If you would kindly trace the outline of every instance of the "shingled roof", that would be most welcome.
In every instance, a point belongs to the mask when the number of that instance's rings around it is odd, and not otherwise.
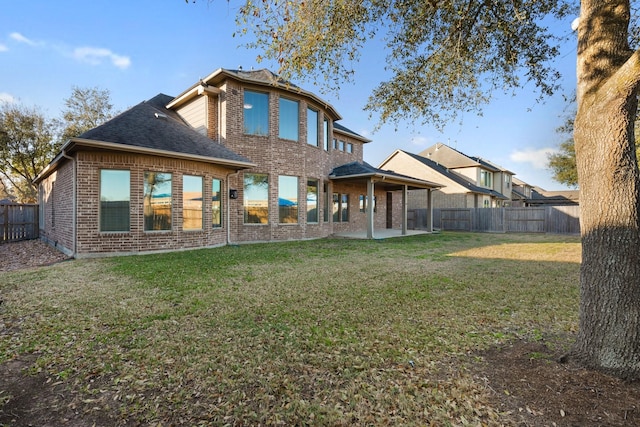
[[[471,192],[490,195],[500,199],[508,200],[508,198],[502,194],[494,190],[481,187],[476,185],[461,175],[452,171],[444,166],[432,160],[425,157],[407,152],[402,150],[398,150],[411,157],[434,170],[449,179],[466,188]]]
[[[137,105],[105,123],[84,133],[77,138],[71,140],[80,143],[84,141],[94,141],[121,145],[123,149],[137,148],[153,150],[162,153],[173,153],[181,155],[191,156],[227,164],[237,164],[244,167],[251,166],[251,162],[247,159],[189,127],[178,114],[164,107],[174,98],[168,95],[160,94],[153,98]]]
[[[396,186],[402,184],[408,185],[411,188],[439,188],[443,185],[432,182],[396,173],[392,171],[380,169],[376,168],[365,162],[352,162],[335,168],[329,173],[329,178],[335,180],[353,180],[371,178],[379,178],[380,182]]]
[[[58,155],[39,175],[34,181],[36,183],[51,173],[68,154],[82,147],[89,148],[141,153],[161,156],[182,158],[224,165],[236,170],[255,166],[251,161],[191,128],[177,113],[164,107],[174,98],[164,94],[159,94],[151,99],[140,103],[103,124],[67,141]]]

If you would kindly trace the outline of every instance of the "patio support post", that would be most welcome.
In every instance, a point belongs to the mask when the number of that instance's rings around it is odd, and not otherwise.
[[[433,190],[431,189],[427,189],[428,193],[427,202],[428,203],[427,210],[426,226],[428,232],[433,232],[433,202],[432,204],[433,196]]]
[[[407,210],[408,188],[408,185],[403,185],[402,194],[402,230],[401,234],[403,235],[407,235],[407,219],[408,215]]]
[[[367,227],[367,239],[373,239],[374,237],[374,183],[372,178],[367,179],[367,198],[366,205]]]

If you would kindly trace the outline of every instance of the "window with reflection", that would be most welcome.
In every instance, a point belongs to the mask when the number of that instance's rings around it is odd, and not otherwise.
[[[323,125],[323,146],[325,151],[329,151],[329,140],[330,142],[329,133],[329,129],[328,120],[324,118]]]
[[[319,115],[318,111],[308,108],[307,111],[307,143],[314,146],[319,146],[319,138],[318,119]]]
[[[218,228],[222,227],[222,181],[218,179],[212,179],[212,225],[214,228]]]
[[[183,230],[201,230],[203,227],[203,181],[202,177],[185,175],[183,177]]]
[[[318,180],[311,180],[311,179],[307,181],[307,193],[306,197],[307,215],[307,223],[316,223],[319,221],[318,210]]]
[[[143,195],[144,201],[144,231],[150,231],[171,230],[172,210],[172,173],[150,172],[144,172],[144,191]]]
[[[332,207],[333,215],[333,222],[349,222],[349,194],[344,194],[334,193],[332,198],[333,202],[333,209]]]
[[[279,223],[298,223],[298,177],[292,176],[278,176],[278,195],[279,217]]]
[[[246,173],[244,176],[243,203],[244,209],[244,224],[267,224],[269,215],[268,202],[268,194],[269,190],[268,183],[268,175],[264,174],[256,174]]]
[[[130,170],[100,170],[100,232],[130,232]]]
[[[299,115],[299,106],[298,102],[284,98],[280,98],[279,103],[279,138],[298,141]]]
[[[269,102],[269,97],[267,93],[256,92],[245,90],[244,93],[244,102],[243,106],[244,116],[244,133],[251,135],[267,136],[269,132],[269,110],[268,106]]]

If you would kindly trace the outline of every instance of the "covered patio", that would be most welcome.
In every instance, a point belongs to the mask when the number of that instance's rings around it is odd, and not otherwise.
[[[432,191],[442,187],[440,184],[435,183],[395,173],[395,172],[376,168],[364,162],[352,162],[333,169],[329,176],[332,181],[348,182],[366,186],[367,190],[366,211],[367,218],[365,230],[356,232],[342,233],[335,234],[336,236],[341,235],[345,237],[373,239],[404,236],[408,235],[410,231],[414,234],[427,233],[433,231],[433,214]],[[374,229],[374,196],[376,188],[389,192],[401,192],[401,208],[400,229],[389,228],[385,229]],[[409,190],[417,190],[422,189],[428,191],[427,204],[427,225],[426,230],[407,230],[407,195]],[[392,209],[392,206],[387,206],[387,210]],[[355,237],[361,235],[365,237]]]

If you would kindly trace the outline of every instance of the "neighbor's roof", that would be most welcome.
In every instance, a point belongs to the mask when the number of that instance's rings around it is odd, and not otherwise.
[[[443,185],[436,183],[400,174],[391,171],[376,168],[365,162],[352,162],[335,168],[329,173],[329,178],[335,180],[349,180],[371,178],[377,181],[392,185],[407,185],[411,188],[439,188]]]
[[[68,154],[81,147],[103,149],[150,154],[160,156],[189,159],[224,165],[234,169],[241,169],[255,166],[251,161],[196,131],[186,124],[178,114],[164,107],[173,98],[168,95],[160,94],[135,106],[103,124],[82,134],[78,137],[70,139],[62,148],[61,152],[43,172],[36,178],[35,183],[52,171],[63,158],[63,154]]]
[[[463,176],[432,160],[424,157],[401,150],[397,150],[411,157],[439,173],[445,177],[468,189],[470,192],[490,195],[497,198],[508,200],[509,198],[502,194],[494,190],[481,187],[476,185]]]

